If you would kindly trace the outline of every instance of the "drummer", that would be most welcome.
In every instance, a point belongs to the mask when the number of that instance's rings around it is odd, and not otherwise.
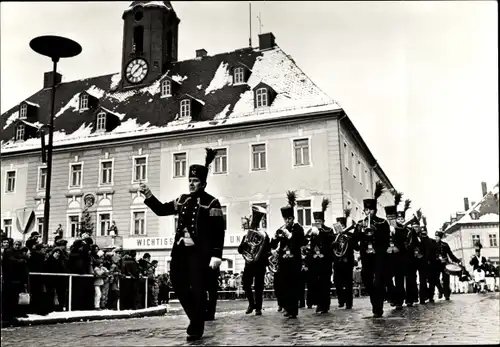
[[[436,273],[435,278],[437,282],[441,281],[440,277],[442,276],[442,286],[438,286],[439,290],[439,297],[440,299],[444,296],[446,300],[450,300],[451,289],[450,288],[450,279],[449,274],[456,275],[461,274],[461,267],[455,269],[451,266],[446,266],[450,264],[450,260],[455,263],[461,265],[461,261],[453,254],[448,244],[442,240],[444,235],[444,231],[436,231],[435,236],[436,241],[438,245],[437,255],[438,261],[435,269]]]

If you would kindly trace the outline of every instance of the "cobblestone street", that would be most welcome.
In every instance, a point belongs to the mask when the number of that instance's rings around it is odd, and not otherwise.
[[[336,308],[336,299],[331,299],[334,309],[327,315],[316,315],[312,309],[302,309],[297,320],[287,320],[276,312],[276,303],[272,301],[265,301],[263,316],[248,316],[243,313],[246,308],[246,301],[226,301],[218,303],[218,311],[215,322],[207,322],[204,339],[190,344],[197,345],[338,345],[373,344],[498,344],[500,340],[499,307],[499,293],[492,293],[484,295],[470,294],[453,295],[451,301],[438,300],[435,304],[419,305],[398,312],[386,305],[384,317],[380,319],[371,319],[371,310],[368,297],[355,299],[353,311]],[[177,303],[172,303],[172,310],[165,316],[159,317],[26,327],[2,329],[2,346],[67,346],[71,345],[92,346],[122,346],[183,345],[187,344],[185,330],[188,321]]]

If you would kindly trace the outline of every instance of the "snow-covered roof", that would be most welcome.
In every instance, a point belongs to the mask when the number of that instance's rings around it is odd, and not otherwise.
[[[339,105],[316,86],[280,47],[264,51],[248,48],[206,57],[202,60],[194,59],[172,63],[167,72],[148,86],[124,91],[119,88],[120,74],[113,74],[59,84],[56,95],[55,127],[54,146],[80,144],[103,140],[182,131],[206,129],[221,126],[321,112],[326,113],[342,109]],[[40,143],[39,139],[29,139],[25,141],[14,141],[15,131],[1,131],[0,138],[3,142],[2,153],[11,153],[39,148]],[[105,132],[94,132],[92,124],[96,107],[100,107],[119,117],[121,124],[111,131]],[[274,89],[276,96],[271,105],[265,109],[255,109],[252,89],[262,82]],[[179,119],[179,110],[180,97],[187,94],[199,101],[202,106],[196,118],[188,121]],[[29,98],[41,105],[39,117],[47,117],[50,110],[50,91],[42,90]],[[234,85],[229,69],[243,64],[252,70],[247,83]],[[172,97],[161,98],[160,82],[165,76],[180,82]],[[17,106],[0,116],[0,127],[5,130],[14,126],[13,121],[17,118],[18,108]],[[97,99],[97,106],[84,110],[79,110],[79,99],[82,92],[86,92]],[[47,123],[43,118],[39,118],[40,123]]]
[[[167,10],[172,10],[172,5],[171,7],[170,1],[133,1],[131,5],[123,12],[125,13],[131,11],[135,8],[139,6],[140,7],[145,7],[143,8],[152,7],[163,8]]]
[[[466,211],[464,215],[459,219],[447,227],[446,232],[451,232],[461,225],[470,224],[483,224],[500,223],[500,219],[498,207],[498,183],[494,188],[485,195],[483,197],[480,201],[476,203]]]
[[[29,105],[32,106],[36,107],[40,107],[41,106],[37,104],[29,101],[27,100],[24,101],[24,102]]]

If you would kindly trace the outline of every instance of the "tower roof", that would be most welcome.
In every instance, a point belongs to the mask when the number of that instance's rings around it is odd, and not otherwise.
[[[142,7],[154,7],[163,8],[167,10],[173,10],[173,8],[170,2],[171,1],[133,1],[129,7],[124,11],[124,13],[128,12],[139,6]]]

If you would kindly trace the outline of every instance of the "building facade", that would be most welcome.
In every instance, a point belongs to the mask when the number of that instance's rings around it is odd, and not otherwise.
[[[261,225],[271,236],[283,223],[279,209],[287,203],[285,192],[292,189],[297,192],[296,220],[306,227],[312,225],[312,211],[320,209],[322,197],[328,197],[332,202],[326,214],[326,223],[330,226],[345,208],[351,208],[354,221],[362,218],[362,200],[372,196],[375,183],[380,180],[389,188],[379,200],[380,207],[393,204],[392,185],[344,111],[309,80],[290,57],[277,46],[271,33],[259,35],[259,48],[248,48],[211,56],[204,49],[196,51],[196,58],[177,62],[177,33],[179,21],[170,2],[134,2],[124,13],[123,59],[121,73],[59,84],[56,96],[56,112],[49,234],[61,224],[70,243],[77,236],[83,212],[88,211],[95,225],[94,238],[101,247],[116,245],[137,250],[139,255],[148,252],[159,262],[160,273],[168,269],[177,220],[176,216],[158,217],[145,206],[138,188],[140,182],[146,183],[161,201],[171,201],[188,189],[187,173],[190,164],[204,163],[205,147],[218,149],[208,179],[207,191],[221,201],[226,220],[226,231],[223,270],[241,272],[245,261],[236,252],[243,235],[241,217],[250,215],[252,205],[263,205],[268,212]],[[41,160],[39,126],[45,122],[43,109],[48,111],[50,96],[45,80],[43,89],[1,116],[2,136],[2,181],[8,183],[2,191],[2,228],[14,230],[16,224],[9,221],[18,209],[33,209],[37,217],[37,227],[43,220],[46,168]],[[117,224],[118,237],[108,235],[111,221]],[[86,209],[85,201],[90,195],[96,202]],[[384,216],[384,209],[379,208],[379,215]]]

